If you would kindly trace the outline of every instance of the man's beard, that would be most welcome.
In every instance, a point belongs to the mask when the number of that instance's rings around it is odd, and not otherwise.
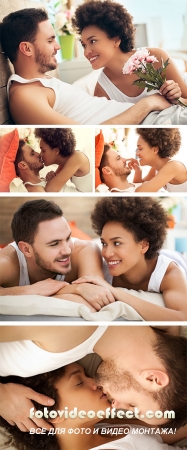
[[[43,170],[44,165],[43,162],[33,163],[27,162],[25,158],[25,161],[27,164],[30,170],[33,171],[33,172],[38,174],[38,173],[42,168]]]
[[[43,74],[47,71],[53,70],[56,69],[57,65],[57,63],[55,63],[49,62],[51,57],[51,56],[44,55],[36,46],[35,49],[35,62],[38,64],[39,68],[39,72]]]
[[[122,391],[126,391],[132,388],[141,391],[142,389],[138,382],[134,379],[133,375],[128,371],[125,370],[121,367],[117,366],[113,360],[111,359],[107,359],[104,361],[102,361],[97,370],[95,376],[94,374],[94,379],[97,385],[102,387],[107,383],[110,387],[110,389],[116,392]]]
[[[57,274],[64,275],[69,272],[70,272],[71,268],[71,262],[67,264],[67,267],[64,266],[62,269],[58,269],[58,272],[55,270],[52,263],[43,259],[33,247],[33,251],[35,259],[36,264],[42,269],[47,272],[51,274],[52,276],[56,276]],[[68,255],[64,255],[63,258],[68,257],[70,256]]]
[[[122,169],[114,169],[116,168],[111,166],[111,168],[113,171],[114,175],[120,178],[122,180],[120,181],[125,181],[131,172],[131,170],[126,167]]]

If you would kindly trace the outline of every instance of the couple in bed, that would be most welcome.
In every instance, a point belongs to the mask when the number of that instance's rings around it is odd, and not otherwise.
[[[68,450],[116,448],[123,449],[167,450],[173,447],[162,442],[175,445],[178,450],[186,444],[186,385],[184,381],[187,375],[186,370],[187,338],[175,335],[175,328],[159,330],[150,327],[102,326],[97,328],[92,326],[24,327],[0,327],[1,381],[0,424],[9,433],[11,444],[20,450],[35,448],[48,448]],[[85,354],[96,353],[95,368],[91,369],[92,360],[86,361]],[[35,411],[44,411],[44,404],[48,412],[48,419],[36,417]],[[77,414],[74,419],[68,414],[64,415],[63,410],[69,413],[77,407]],[[106,429],[101,434],[94,430],[98,428]],[[163,415],[165,411],[170,411],[172,415]],[[61,415],[54,412],[61,411]],[[56,432],[51,431],[52,426]],[[100,358],[98,366],[98,354]],[[31,434],[27,433],[31,428]],[[94,379],[89,377],[94,375]],[[35,429],[37,434],[33,434]]]
[[[156,192],[164,187],[167,191],[176,192],[187,192],[187,170],[184,164],[171,158],[179,151],[181,144],[181,136],[178,128],[137,128],[136,130],[139,135],[137,143],[137,148],[136,153],[138,160],[133,158],[124,158],[109,145],[103,143],[103,153],[100,161],[99,168],[100,179],[104,184],[98,185],[96,191],[104,192],[109,188],[110,192],[121,192],[125,191],[134,192]],[[142,177],[141,166],[148,166],[152,166],[145,178]],[[131,172],[131,168],[135,171],[133,183],[129,183],[127,178]],[[96,158],[97,156],[97,145],[96,147]]]
[[[70,192],[92,192],[92,177],[90,169],[90,163],[88,157],[82,152],[76,150],[76,139],[73,131],[69,128],[39,128],[35,130],[35,136],[40,139],[41,154],[35,151],[22,139],[20,139],[15,161],[16,174],[21,178],[26,188],[29,192],[67,192],[69,188]],[[58,166],[56,172],[49,171],[45,180],[40,178],[39,172],[44,166],[48,166],[56,163]],[[67,187],[66,182],[70,179],[74,183],[75,187]]]
[[[1,295],[11,295],[34,294],[51,296],[85,304],[93,312],[112,302],[119,300],[133,307],[144,320],[171,321],[183,321],[187,319],[187,305],[186,301],[187,287],[186,278],[181,267],[171,258],[160,252],[166,237],[168,215],[157,199],[147,197],[135,198],[109,197],[98,200],[91,215],[92,226],[101,239],[102,252],[94,242],[75,240],[74,246],[71,237],[71,230],[59,206],[52,202],[40,199],[24,203],[14,215],[12,222],[12,232],[14,241],[0,252],[0,275]],[[163,303],[153,304],[136,297],[136,290],[163,293]],[[103,274],[103,265],[102,257],[104,258],[105,280]],[[134,294],[129,293],[130,288],[134,290]]]
[[[19,124],[35,124],[42,125],[73,124],[77,123],[86,124],[138,124],[143,123],[154,124],[169,123],[174,125],[187,123],[187,108],[176,105],[171,106],[171,102],[176,102],[177,97],[187,97],[187,87],[170,58],[169,67],[167,71],[167,80],[160,89],[161,96],[157,94],[148,96],[144,90],[139,99],[139,88],[131,85],[134,79],[134,75],[122,75],[122,69],[125,62],[135,53],[134,46],[134,30],[131,17],[123,7],[117,3],[92,1],[78,7],[73,23],[78,32],[82,33],[81,38],[87,56],[94,68],[105,67],[103,75],[115,85],[117,90],[131,95],[124,101],[108,100],[102,96],[107,95],[103,88],[96,90],[97,97],[92,97],[75,86],[71,86],[47,75],[46,72],[57,68],[57,62],[55,56],[60,47],[55,39],[54,30],[48,19],[47,13],[43,10],[34,8],[21,10],[10,14],[4,18],[1,24],[1,40],[3,50],[14,66],[15,72],[10,78],[8,84],[8,94],[10,111],[15,122]],[[149,49],[151,54],[165,59],[169,56],[160,49]],[[139,102],[133,106],[138,97]],[[17,104],[21,104],[21,108],[17,108]]]

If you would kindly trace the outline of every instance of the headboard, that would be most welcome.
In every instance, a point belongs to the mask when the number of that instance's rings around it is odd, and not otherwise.
[[[2,52],[1,43],[0,44],[0,65],[1,69],[0,74],[0,124],[3,125],[13,124],[14,123],[10,115],[8,104],[6,89],[7,81],[11,74],[14,70],[12,65]],[[0,22],[2,22],[3,18],[10,13],[21,9],[28,8],[33,8],[44,7],[44,5],[39,2],[35,2],[27,0],[15,0],[11,1],[11,0],[7,1],[3,0],[0,4]]]

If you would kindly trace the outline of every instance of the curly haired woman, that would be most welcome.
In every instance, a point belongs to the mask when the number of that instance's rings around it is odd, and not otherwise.
[[[90,170],[90,163],[88,157],[83,152],[75,150],[76,146],[76,140],[73,131],[69,128],[35,128],[35,136],[40,138],[40,146],[42,159],[46,167],[52,164],[58,164],[58,168],[56,172],[49,172],[47,176],[47,183],[45,190],[49,192],[59,192],[70,178],[79,192],[88,192],[92,191],[92,176]]]
[[[81,37],[81,42],[84,49],[84,54],[91,64],[94,70],[104,67],[98,79],[94,95],[100,97],[106,96],[109,99],[114,99],[121,102],[128,102],[135,103],[142,98],[155,92],[156,91],[147,92],[147,89],[141,89],[137,86],[132,84],[138,77],[132,74],[123,74],[122,71],[123,66],[136,51],[134,47],[134,41],[135,29],[132,21],[132,17],[128,12],[121,4],[107,0],[89,0],[77,8],[72,22],[76,31]],[[182,97],[183,102],[187,104],[187,87],[180,73],[169,55],[163,49],[155,48],[148,48],[150,55],[156,57],[159,62],[154,63],[155,69],[160,68],[161,64],[161,57],[165,62],[169,57],[169,65],[166,72],[166,80],[160,89],[160,93],[165,96],[170,103],[175,103],[177,98]]]
[[[118,197],[111,197],[107,198],[101,198],[96,204],[94,210],[91,215],[92,225],[96,233],[101,237],[102,253],[110,276],[105,276],[109,283],[103,280],[99,277],[83,277],[73,283],[86,282],[90,282],[98,285],[107,287],[113,295],[115,299],[123,302],[135,308],[144,320],[169,320],[167,321],[180,320],[182,321],[187,319],[187,282],[183,273],[175,261],[160,252],[166,237],[167,221],[167,214],[159,201],[150,197],[132,197],[128,198]],[[164,302],[162,306],[137,298],[122,288],[154,292],[158,292],[162,293]]]
[[[163,187],[170,192],[187,192],[187,169],[183,163],[171,158],[179,151],[181,143],[181,137],[179,129],[175,128],[137,128],[136,130],[139,135],[136,153],[139,161],[139,165],[136,160],[131,160],[130,165],[135,171],[134,182],[137,183],[144,183],[136,189],[136,192],[155,192]],[[152,166],[146,177],[142,178],[141,166],[145,165]]]

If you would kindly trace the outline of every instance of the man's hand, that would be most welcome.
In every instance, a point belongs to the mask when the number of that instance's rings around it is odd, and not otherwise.
[[[115,299],[113,295],[110,291],[111,286],[103,279],[99,276],[85,276],[75,280],[72,284],[77,284],[77,294],[81,296],[86,300],[98,311],[107,304],[112,303],[116,300]],[[89,284],[92,283],[94,284]]]
[[[150,108],[150,111],[161,111],[170,107],[171,107],[171,105],[163,95],[157,94],[153,94],[146,98],[146,100],[148,100]]]
[[[59,290],[67,285],[68,285],[68,283],[64,281],[60,281],[49,278],[48,279],[37,282],[32,285],[28,286],[28,294],[33,295],[51,296],[52,295],[59,291]]]
[[[32,428],[45,428],[50,431],[51,425],[42,418],[38,419],[35,417],[31,419],[29,417],[30,409],[33,408],[33,404],[31,400],[33,400],[45,406],[51,406],[55,403],[54,400],[42,394],[40,394],[29,388],[18,384],[9,383],[5,384],[0,384],[0,415],[11,425],[16,425],[20,430],[25,432],[30,430]]]

